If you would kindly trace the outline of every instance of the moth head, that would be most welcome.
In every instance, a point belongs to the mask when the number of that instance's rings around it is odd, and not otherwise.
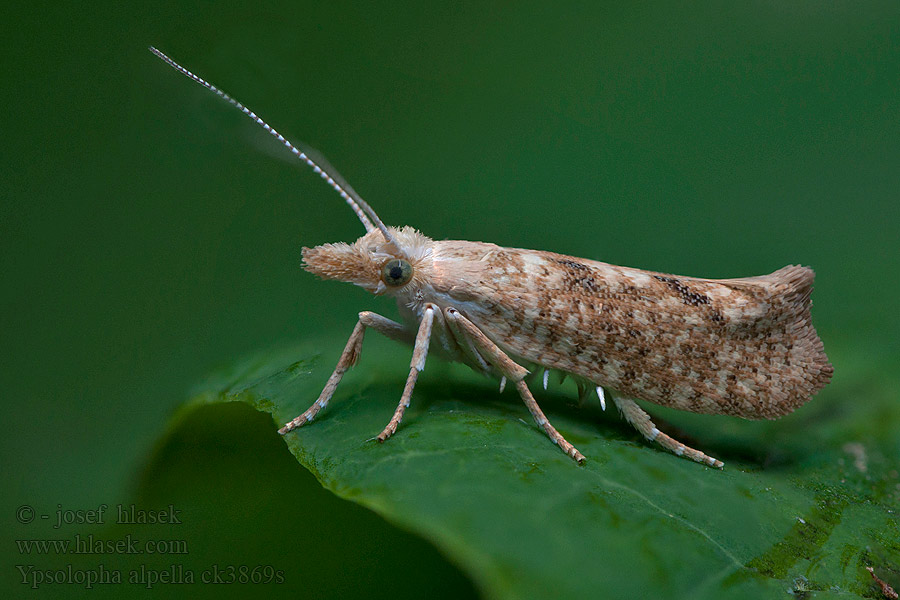
[[[330,243],[302,250],[304,269],[322,278],[342,281],[355,284],[377,295],[387,294],[392,295],[405,294],[421,287],[430,275],[433,241],[411,227],[396,228],[388,227],[392,240],[388,241],[380,229],[373,229],[351,244],[343,243]]]

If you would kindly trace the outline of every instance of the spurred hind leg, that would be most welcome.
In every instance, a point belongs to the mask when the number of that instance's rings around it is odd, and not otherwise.
[[[646,438],[659,444],[664,448],[679,456],[684,456],[693,460],[713,467],[722,468],[724,463],[684,444],[659,431],[647,413],[632,400],[616,396],[612,398],[626,420],[632,425]]]

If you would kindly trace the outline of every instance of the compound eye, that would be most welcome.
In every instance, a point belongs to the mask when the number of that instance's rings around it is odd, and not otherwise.
[[[393,259],[386,263],[382,270],[382,280],[386,285],[396,287],[401,286],[409,282],[413,273],[412,267],[408,261],[400,259]]]

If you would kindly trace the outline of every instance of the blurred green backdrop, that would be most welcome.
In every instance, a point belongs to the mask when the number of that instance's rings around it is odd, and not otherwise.
[[[296,594],[416,595],[431,583],[449,596],[475,594],[465,578],[425,543],[326,493],[292,460],[266,420],[243,408],[191,424],[192,437],[156,443],[193,383],[213,368],[259,347],[328,335],[339,348],[363,308],[393,316],[393,307],[347,285],[319,282],[299,269],[299,246],[355,239],[363,230],[335,194],[229,107],[173,72],[145,49],[152,43],[257,111],[278,129],[321,150],[390,225],[412,224],[433,237],[478,240],[561,252],[631,266],[709,278],[765,274],[789,263],[809,264],[818,271],[814,318],[841,379],[841,357],[879,373],[897,372],[900,144],[900,3],[744,2],[740,3],[565,3],[288,3],[236,6],[208,3],[29,5],[6,10],[2,30],[2,222],[3,438],[3,582],[21,594],[14,538],[52,536],[47,523],[17,524],[15,508],[25,504],[45,513],[139,500],[190,507],[178,535],[192,539],[191,560],[262,561],[288,571],[286,586],[273,590]],[[77,585],[43,591],[80,595]],[[192,588],[185,595],[223,592]]]

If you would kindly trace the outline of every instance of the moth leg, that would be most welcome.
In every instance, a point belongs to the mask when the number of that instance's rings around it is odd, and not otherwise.
[[[412,343],[413,337],[402,325],[372,312],[366,311],[359,313],[359,319],[351,334],[335,369],[318,398],[309,408],[300,415],[285,424],[278,432],[283,435],[313,420],[319,411],[325,407],[331,398],[346,371],[358,361],[361,350],[365,329],[369,327],[390,338],[401,342]]]
[[[482,373],[488,376],[492,374],[493,368],[481,354],[475,345],[471,336],[467,335],[460,325],[458,319],[452,318],[452,314],[448,309],[447,314],[446,323],[449,329],[456,341],[462,355],[467,358],[470,366],[474,369],[477,367]],[[501,392],[505,382],[505,378],[501,385]]]
[[[368,328],[372,328],[379,333],[393,340],[409,345],[413,345],[415,337],[404,325],[370,311],[364,311],[359,313],[359,321]]]
[[[694,461],[718,468],[722,468],[724,463],[684,444],[659,431],[647,413],[631,399],[614,397],[614,401],[626,420],[633,426],[646,438],[659,444],[664,448],[679,456],[684,456]]]
[[[401,421],[406,409],[410,404],[411,396],[419,374],[424,368],[430,340],[435,311],[434,305],[428,305],[425,309],[415,338],[413,354],[410,367],[410,371],[399,403],[390,421],[381,433],[376,438],[379,442],[383,442],[395,433]]]
[[[455,309],[450,308],[445,312],[448,322],[456,325],[455,330],[462,332],[482,356],[498,370],[502,376],[515,383],[520,396],[531,413],[535,421],[549,437],[553,443],[557,444],[563,452],[581,464],[585,462],[586,458],[552,426],[532,395],[524,379],[528,372],[525,368],[517,364],[510,358],[475,325]]]
[[[586,458],[571,444],[552,426],[532,395],[524,380],[516,382],[517,390],[531,413],[535,421],[546,433],[553,443],[557,444],[563,452],[572,458],[579,464],[584,464]]]

